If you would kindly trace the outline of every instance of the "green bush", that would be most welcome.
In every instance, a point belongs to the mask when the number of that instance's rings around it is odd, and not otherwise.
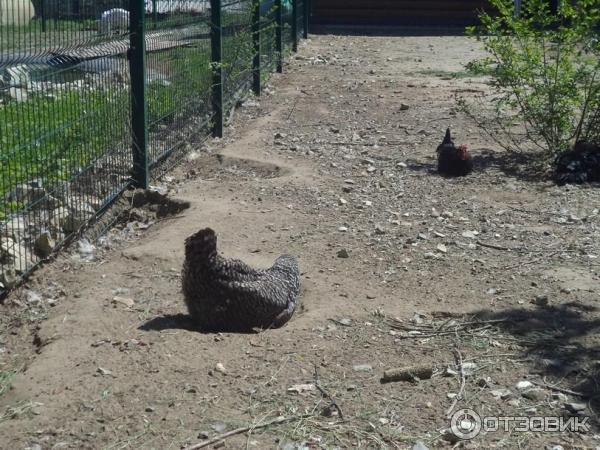
[[[489,0],[498,13],[480,13],[481,26],[467,30],[482,42],[488,56],[469,64],[467,68],[479,75],[489,76],[495,94],[488,98],[488,112],[495,126],[486,121],[481,111],[476,111],[472,103],[462,102],[465,111],[481,125],[503,147],[512,150],[522,150],[536,146],[549,156],[568,149],[577,140],[600,143],[600,41],[598,31],[600,24],[600,6],[597,0],[560,1],[556,13],[551,12],[548,0],[525,0],[519,15],[515,13],[513,0]]]

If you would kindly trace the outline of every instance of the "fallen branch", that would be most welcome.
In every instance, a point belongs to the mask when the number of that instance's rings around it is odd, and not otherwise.
[[[503,251],[510,251],[514,249],[494,244],[486,243],[482,241],[477,240],[476,243],[478,245],[484,247],[498,250]]]
[[[457,347],[454,351],[456,363],[460,370],[460,374],[461,378],[459,391],[450,407],[447,411],[447,418],[451,418],[452,413],[458,402],[463,397],[466,381],[466,377],[464,372],[463,363],[463,359],[459,349]]]
[[[224,440],[232,436],[242,434],[251,431],[268,427],[274,425],[279,425],[314,416],[311,413],[299,416],[287,417],[280,416],[268,422],[259,425],[243,427],[235,429],[199,443],[185,448],[184,450],[195,450],[200,449]]]
[[[584,398],[587,395],[577,392],[568,389],[562,388],[548,384],[543,382],[532,381],[531,380],[532,384],[549,389],[554,391],[563,393]]]
[[[406,381],[413,382],[431,378],[433,375],[433,368],[430,366],[412,366],[410,367],[389,369],[385,371],[380,381],[382,383],[401,381]]]

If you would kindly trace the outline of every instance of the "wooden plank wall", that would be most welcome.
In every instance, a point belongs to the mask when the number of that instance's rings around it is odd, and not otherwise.
[[[423,26],[434,25],[460,26],[477,23],[477,10],[491,8],[486,0],[313,0],[313,18],[316,23],[349,24],[393,24]]]

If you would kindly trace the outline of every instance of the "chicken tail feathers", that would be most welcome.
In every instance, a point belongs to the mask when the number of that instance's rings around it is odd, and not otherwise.
[[[447,128],[446,132],[442,145],[453,144],[453,141],[452,141],[450,128]]]
[[[186,258],[192,255],[194,259],[207,260],[216,257],[217,253],[217,238],[215,232],[210,228],[205,228],[188,237],[185,242],[185,248]]]

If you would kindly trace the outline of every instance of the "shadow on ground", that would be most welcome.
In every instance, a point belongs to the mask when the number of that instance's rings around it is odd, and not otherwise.
[[[249,331],[229,330],[206,330],[202,329],[196,325],[190,316],[185,314],[165,314],[165,315],[153,318],[141,325],[138,329],[144,331],[182,330],[206,334],[226,333],[241,334],[256,334],[262,330]]]
[[[598,318],[598,308],[573,302],[555,306],[538,306],[536,310],[514,309],[497,312],[481,311],[475,314],[478,320],[499,321],[496,325],[500,334],[511,334],[523,350],[523,357],[533,368],[533,372],[542,376],[549,390],[560,391],[566,389],[578,394],[579,401],[588,402],[591,415],[597,424],[598,417],[596,411],[600,410],[600,337],[597,333],[600,329],[600,318]]]
[[[356,36],[373,36],[388,37],[419,36],[425,37],[454,36],[464,36],[465,32],[465,27],[460,25],[450,26],[432,26],[428,27],[418,26],[411,26],[408,24],[391,24],[375,26],[367,24],[353,24],[341,23],[337,24],[329,23],[311,25],[310,34],[323,35]]]
[[[472,151],[474,172],[486,172],[490,170],[496,170],[506,176],[529,182],[537,182],[549,180],[548,175],[541,163],[538,155],[530,154],[499,152],[487,149],[476,149]],[[413,159],[409,159],[405,161],[409,170],[429,174],[437,174],[437,162],[434,158],[430,161],[425,161]]]

